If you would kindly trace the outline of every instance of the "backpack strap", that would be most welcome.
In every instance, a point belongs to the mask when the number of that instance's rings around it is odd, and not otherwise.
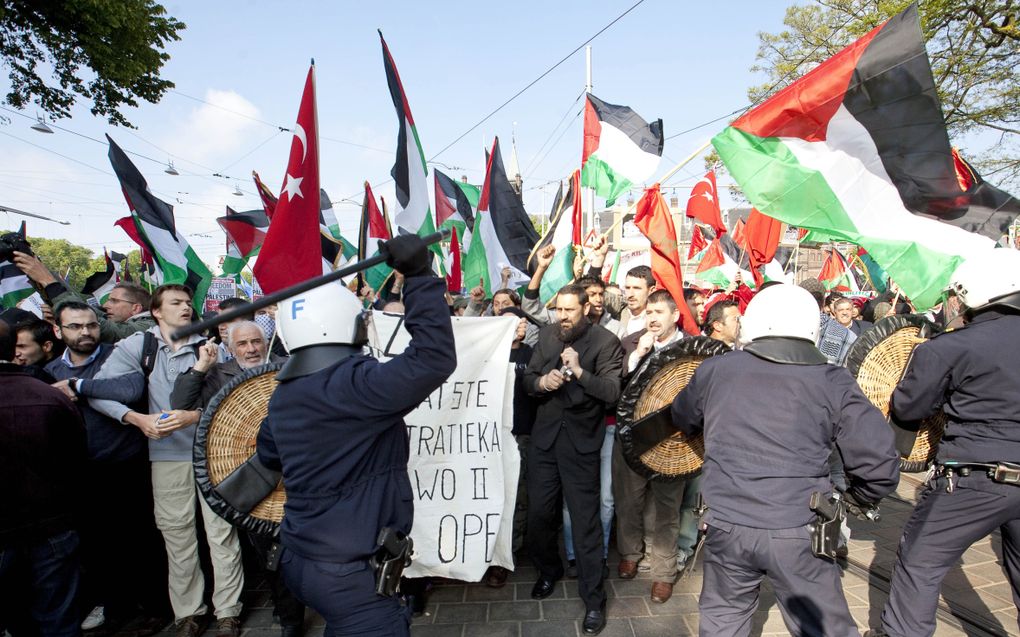
[[[159,346],[154,334],[150,331],[145,331],[143,339],[142,353],[141,362],[142,372],[147,384],[149,376],[154,369],[158,352]]]

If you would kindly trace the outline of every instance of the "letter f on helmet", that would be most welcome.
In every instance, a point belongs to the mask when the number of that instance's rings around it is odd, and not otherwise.
[[[305,298],[300,298],[298,299],[294,299],[291,303],[291,319],[296,321],[298,312],[304,309]]]

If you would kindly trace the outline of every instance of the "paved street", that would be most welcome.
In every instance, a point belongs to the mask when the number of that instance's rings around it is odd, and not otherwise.
[[[563,580],[551,598],[538,602],[529,597],[537,572],[528,564],[515,571],[505,588],[492,589],[483,585],[449,581],[436,582],[431,591],[427,612],[413,621],[412,637],[527,637],[580,635],[580,620],[584,608],[577,595],[577,581]],[[944,582],[937,637],[1003,635],[1020,636],[1010,590],[1002,570],[1000,541],[997,534],[974,545]],[[862,631],[877,623],[886,594],[900,529],[910,513],[920,479],[916,476],[903,476],[896,498],[888,498],[882,505],[882,519],[877,523],[854,522],[849,564],[844,572],[844,588],[853,614]],[[650,579],[646,574],[627,582],[616,577],[616,557],[611,555],[611,577],[607,584],[609,623],[603,634],[607,637],[644,637],[697,635],[698,624],[697,599],[701,586],[700,569],[689,579],[679,582],[672,598],[664,605],[649,601]],[[246,594],[243,637],[278,636],[279,626],[274,621],[268,591],[262,585]],[[767,636],[788,634],[770,590],[764,590],[755,619],[753,634]],[[309,637],[322,635],[323,620],[309,610],[306,623]]]

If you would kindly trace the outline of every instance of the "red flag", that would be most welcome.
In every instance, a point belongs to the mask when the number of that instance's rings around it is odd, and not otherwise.
[[[680,312],[680,328],[689,334],[696,335],[701,332],[684,299],[682,274],[678,250],[677,238],[673,221],[669,208],[660,191],[658,183],[647,189],[637,204],[634,224],[650,240],[652,249],[651,266],[657,287],[667,289],[675,301]]]
[[[718,238],[716,238],[709,244],[708,249],[702,258],[695,272],[700,273],[708,271],[715,268],[723,266],[726,262],[725,253]]]
[[[140,249],[141,262],[146,265],[150,266],[154,264],[153,258],[151,254],[148,250],[147,244],[143,241],[132,216],[128,216],[119,219],[113,224],[122,228],[125,232]]]
[[[448,269],[449,273],[446,278],[448,283],[448,291],[455,294],[459,294],[462,288],[461,252],[460,250],[456,227],[453,227],[451,237],[449,251],[451,259],[451,263]]]
[[[730,238],[734,243],[736,245],[743,250],[746,250],[746,242],[745,223],[743,219],[739,218],[732,229]]]
[[[319,222],[320,210],[317,120],[316,115],[314,81],[314,64],[308,73],[292,141],[287,170],[274,215],[258,258],[253,269],[256,278],[265,293],[270,293],[322,274],[322,253]]]
[[[779,243],[783,223],[760,213],[757,209],[752,208],[745,230],[746,244],[751,272],[754,277],[756,286],[760,286],[764,281],[764,277],[759,270],[759,267],[772,261]]]
[[[697,254],[703,250],[709,245],[700,227],[695,224],[692,236],[689,251],[687,257],[688,262]]]
[[[257,172],[253,170],[252,174],[255,184],[260,196],[266,216],[271,220],[278,202],[277,198],[261,180]]]
[[[702,179],[697,182],[691,192],[687,205],[686,217],[696,219],[713,228],[718,237],[727,231],[722,219],[716,183],[716,177],[714,171],[709,171]]]

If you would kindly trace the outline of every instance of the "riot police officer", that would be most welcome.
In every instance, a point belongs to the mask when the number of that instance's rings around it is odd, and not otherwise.
[[[367,332],[362,307],[355,295],[338,284],[325,285],[282,302],[277,314],[278,328],[292,356],[276,376],[280,382],[270,401],[268,416],[260,430],[256,456],[268,469],[282,470],[287,497],[281,531],[280,567],[288,588],[327,619],[326,635],[408,635],[410,613],[391,592],[378,593],[376,584],[380,531],[387,528],[396,539],[411,530],[413,513],[412,492],[407,473],[408,441],[403,418],[446,380],[456,367],[452,326],[444,296],[445,282],[431,275],[426,247],[417,236],[400,236],[385,244],[389,264],[404,275],[405,326],[412,338],[406,351],[384,363],[361,353]]]
[[[749,303],[742,321],[744,349],[705,360],[672,405],[673,424],[688,436],[704,431],[705,452],[701,490],[707,507],[703,589],[699,603],[701,636],[749,635],[763,577],[769,577],[789,632],[799,635],[859,635],[842,590],[839,568],[830,554],[819,558],[812,550],[810,525],[815,517],[809,505],[814,492],[826,498],[832,491],[828,461],[833,442],[841,451],[851,486],[847,495],[860,503],[875,503],[895,488],[899,475],[899,461],[891,429],[845,368],[829,365],[815,345],[819,328],[817,305],[809,292],[793,285],[776,285],[763,290]]]
[[[1011,584],[1015,604],[1020,610],[1020,252],[1010,249],[996,249],[962,263],[951,278],[951,287],[965,307],[968,324],[963,328],[943,333],[916,348],[905,376],[892,395],[891,412],[899,421],[919,421],[943,409],[948,420],[933,470],[910,519],[904,527],[891,583],[890,597],[882,615],[882,631],[893,637],[923,637],[935,633],[935,615],[941,583],[947,572],[971,545],[997,528],[1001,531],[1003,564]]]

